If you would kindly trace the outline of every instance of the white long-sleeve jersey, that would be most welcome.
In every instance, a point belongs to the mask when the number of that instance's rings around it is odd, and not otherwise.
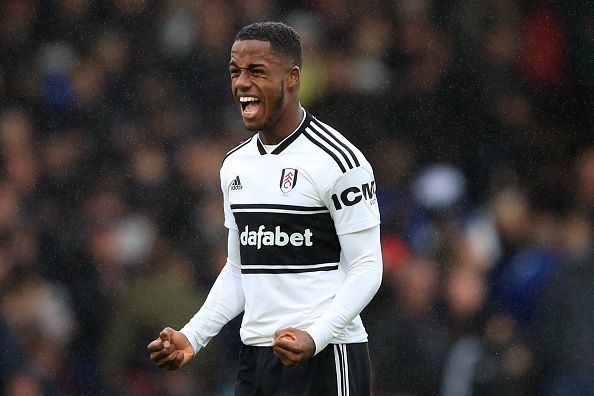
[[[212,288],[203,306],[181,331],[186,335],[196,352],[210,341],[226,323],[244,311],[240,334],[245,345],[270,346],[277,330],[292,326],[307,331],[316,343],[316,354],[330,343],[353,343],[366,341],[368,336],[358,315],[375,294],[381,281],[382,269],[379,226],[380,219],[375,193],[375,183],[371,167],[360,151],[335,130],[304,112],[304,118],[299,128],[269,153],[256,134],[229,152],[220,171],[225,210],[225,225],[229,230],[227,262]]]

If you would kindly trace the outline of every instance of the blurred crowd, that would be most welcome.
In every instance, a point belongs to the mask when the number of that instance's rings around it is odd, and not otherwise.
[[[374,167],[381,213],[385,271],[381,289],[363,315],[369,334],[376,396],[553,395],[594,395],[594,95],[594,3],[587,0],[401,0],[397,1],[163,0],[5,0],[0,2],[0,395],[228,395],[232,390],[239,342],[237,318],[187,367],[172,373],[159,370],[149,361],[145,347],[165,325],[180,328],[201,305],[227,254],[218,172],[224,153],[247,136],[229,92],[228,55],[236,30],[250,22],[279,19],[296,28],[303,40],[302,104],[313,114],[337,128],[362,149]]]

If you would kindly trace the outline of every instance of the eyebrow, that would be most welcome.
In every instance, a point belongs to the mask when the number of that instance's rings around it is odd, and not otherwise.
[[[251,63],[246,67],[242,69],[251,69],[259,67],[267,68],[265,64],[255,63]],[[232,59],[229,63],[229,66],[232,66],[239,67]]]

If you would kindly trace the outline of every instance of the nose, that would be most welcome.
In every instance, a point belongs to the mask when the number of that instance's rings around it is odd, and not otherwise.
[[[245,88],[249,88],[251,84],[251,80],[250,80],[248,71],[244,70],[241,70],[238,77],[236,78],[235,83],[236,88],[240,89]]]

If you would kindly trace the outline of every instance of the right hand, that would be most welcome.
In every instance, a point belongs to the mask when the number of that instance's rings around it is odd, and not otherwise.
[[[182,367],[190,361],[194,355],[194,350],[184,334],[171,328],[166,327],[157,338],[148,344],[147,349],[150,353],[150,359],[155,362],[157,366],[173,370]]]

